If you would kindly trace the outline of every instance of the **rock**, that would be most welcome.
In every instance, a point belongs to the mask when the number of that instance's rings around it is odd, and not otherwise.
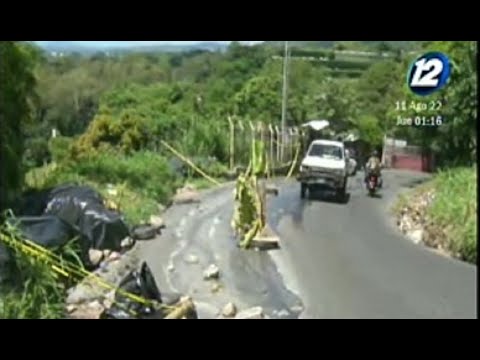
[[[221,289],[221,285],[218,283],[213,283],[211,289],[212,293],[216,293],[220,291]]]
[[[94,309],[98,309],[102,308],[103,311],[103,306],[100,302],[99,300],[95,300],[91,302],[88,305],[89,308]]]
[[[108,258],[110,255],[112,251],[107,249],[105,250],[103,250],[103,254],[104,258]]]
[[[189,255],[185,258],[185,262],[189,264],[196,264],[200,261],[199,260],[198,256],[194,255],[195,254],[191,254]]]
[[[121,254],[117,252],[113,251],[109,256],[108,258],[109,262],[114,262],[115,260],[119,260],[121,258]]]
[[[291,314],[290,313],[288,310],[284,309],[283,309],[279,311],[277,313],[278,318],[279,317],[287,317]]]
[[[253,307],[239,312],[235,317],[235,319],[264,319],[263,307],[257,306],[257,307]]]
[[[104,310],[104,307],[98,302],[97,302],[92,305],[90,304],[83,305],[79,307],[69,315],[70,318],[77,319],[99,319],[101,315]]]
[[[134,245],[135,242],[136,241],[129,236],[122,240],[120,246],[123,248],[129,248]]]
[[[196,189],[196,187],[192,184],[187,183],[181,190],[182,191],[195,191]]]
[[[172,272],[176,269],[175,268],[173,264],[169,264],[167,268],[167,270],[170,272]]]
[[[184,189],[179,190],[175,196],[173,198],[173,203],[178,204],[185,204],[196,203],[200,202],[200,196],[198,192],[194,190],[184,188]]]
[[[74,288],[69,290],[68,295],[66,300],[66,304],[79,304],[98,299],[102,298],[102,288],[90,286],[88,283],[81,283]]]
[[[165,227],[165,223],[162,217],[158,216],[156,216],[152,215],[149,221],[151,225],[158,229],[161,229]]]
[[[112,307],[113,303],[114,302],[108,299],[104,299],[103,302],[103,307],[106,309],[110,309]]]
[[[222,315],[225,317],[233,317],[236,315],[237,311],[236,305],[231,302],[228,302],[222,310]]]
[[[303,307],[300,305],[295,305],[291,307],[290,306],[290,311],[294,313],[299,313],[303,311]]]
[[[181,295],[174,293],[161,293],[162,303],[168,306],[170,306],[176,304],[181,301],[182,297]]]
[[[115,291],[117,290],[112,290],[105,295],[105,299],[113,302],[115,298]]]
[[[422,243],[423,239],[423,231],[422,229],[418,229],[409,233],[409,237],[415,244],[419,244]]]
[[[89,259],[92,264],[92,265],[97,266],[99,265],[103,258],[103,252],[100,250],[93,249],[89,249]]]
[[[68,314],[69,312],[69,314],[75,311],[77,307],[75,305],[71,304],[70,304],[66,306],[66,310]]]
[[[215,264],[212,264],[204,271],[203,276],[205,280],[214,279],[218,279],[220,274],[220,270],[219,269]]]

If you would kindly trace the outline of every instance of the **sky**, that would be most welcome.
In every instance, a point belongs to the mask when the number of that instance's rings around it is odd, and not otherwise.
[[[205,41],[71,41],[79,45],[91,47],[105,47],[118,46],[122,47],[133,46],[139,46],[162,45],[191,45],[204,42]],[[36,41],[34,42],[40,45],[44,45],[47,43],[53,43],[53,41]],[[261,43],[263,41],[241,41],[241,43],[253,44],[257,43]],[[232,41],[207,41],[210,42],[220,43],[227,44]]]

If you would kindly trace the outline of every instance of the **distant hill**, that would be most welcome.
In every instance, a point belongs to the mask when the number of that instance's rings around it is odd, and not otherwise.
[[[165,44],[155,45],[127,46],[123,45],[119,46],[113,44],[100,47],[96,46],[88,46],[68,41],[53,41],[51,42],[39,42],[36,44],[48,52],[69,53],[92,54],[100,52],[122,53],[137,52],[135,53],[154,52],[185,52],[197,50],[216,51],[221,51],[227,48],[228,45],[214,42],[204,42],[196,44],[180,45],[175,44],[173,45]]]
[[[332,49],[337,44],[341,44],[352,50],[375,50],[383,43],[394,49],[412,50],[416,48],[420,45],[420,41],[289,41],[289,46],[293,48],[325,49]],[[263,44],[268,47],[283,47],[285,42],[283,41],[267,41]]]

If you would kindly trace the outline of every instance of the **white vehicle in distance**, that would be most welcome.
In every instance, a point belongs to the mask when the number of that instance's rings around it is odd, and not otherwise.
[[[310,145],[305,157],[302,161],[297,179],[301,185],[301,197],[304,198],[307,192],[316,187],[327,187],[335,190],[337,197],[343,199],[346,194],[347,181],[348,177],[353,171],[351,168],[352,164],[349,160],[343,142],[328,140],[314,140]]]

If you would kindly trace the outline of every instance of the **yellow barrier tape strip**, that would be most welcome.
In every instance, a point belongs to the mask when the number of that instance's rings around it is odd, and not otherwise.
[[[171,146],[169,144],[162,140],[161,143],[163,145],[179,158],[186,163],[206,179],[216,185],[220,185],[222,184],[208,175],[187,158],[183,155],[181,154]]]
[[[9,246],[17,249],[30,256],[36,257],[50,265],[55,272],[63,276],[74,278],[80,280],[85,276],[94,283],[108,290],[116,290],[117,293],[138,303],[149,306],[154,304],[154,301],[149,300],[135,294],[130,293],[114,285],[109,283],[93,273],[86,270],[74,264],[68,264],[59,256],[47,249],[29,240],[19,240],[12,237],[5,236],[3,233],[0,233],[0,239]],[[161,304],[164,309],[171,309],[176,308],[173,306],[168,306]],[[134,312],[127,308],[123,309],[133,315],[138,315]],[[113,301],[118,307],[124,307],[123,305],[117,302]]]
[[[297,146],[296,152],[289,171],[286,177],[286,179],[289,179],[293,173],[294,170],[297,164],[298,158],[300,151],[300,146]]]

